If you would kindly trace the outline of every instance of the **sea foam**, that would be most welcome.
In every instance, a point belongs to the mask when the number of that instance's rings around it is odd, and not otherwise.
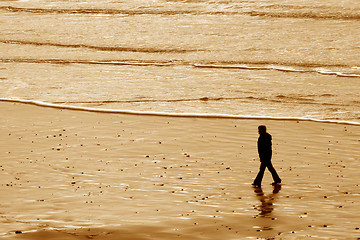
[[[349,121],[333,120],[327,120],[311,118],[300,117],[282,117],[260,116],[241,115],[223,114],[201,113],[181,113],[171,112],[141,111],[129,110],[115,109],[111,109],[95,108],[74,106],[68,105],[49,103],[41,101],[35,100],[16,99],[8,98],[0,98],[0,102],[9,102],[26,104],[33,105],[41,107],[45,107],[61,109],[77,111],[82,111],[99,113],[122,114],[138,115],[151,116],[176,117],[193,118],[212,118],[235,119],[243,119],[266,120],[271,120],[294,121],[309,121],[323,123],[339,124],[352,125],[356,125],[360,126],[360,123],[356,122]]]

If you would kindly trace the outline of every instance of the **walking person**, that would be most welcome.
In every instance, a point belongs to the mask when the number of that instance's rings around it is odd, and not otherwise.
[[[260,165],[260,169],[252,185],[257,186],[261,186],[262,179],[266,168],[271,172],[274,182],[272,183],[273,185],[281,183],[281,180],[271,162],[272,152],[272,136],[267,132],[266,127],[267,126],[262,125],[258,127],[258,129],[259,137],[257,142],[258,152],[260,159],[261,164]]]

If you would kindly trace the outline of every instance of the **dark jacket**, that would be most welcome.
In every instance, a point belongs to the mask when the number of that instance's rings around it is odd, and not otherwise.
[[[258,139],[257,145],[258,147],[258,151],[260,159],[261,162],[266,161],[271,161],[272,151],[272,141],[271,143],[272,138],[270,134],[266,132],[261,134],[260,135]]]

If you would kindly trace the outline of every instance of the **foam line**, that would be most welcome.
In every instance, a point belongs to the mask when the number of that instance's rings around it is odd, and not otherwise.
[[[314,73],[324,75],[334,75],[338,77],[355,78],[360,78],[359,74],[344,73],[338,72],[334,72],[323,70],[319,70],[310,68],[306,69],[297,69],[292,67],[280,66],[261,66],[239,65],[227,65],[205,64],[193,64],[193,67],[198,68],[212,68],[217,69],[215,68],[226,69],[235,69],[256,70],[274,70],[284,72],[288,72],[309,73]]]
[[[45,59],[22,59],[0,59],[0,62],[9,63],[9,62],[20,63],[38,63],[61,64],[82,64],[105,65],[111,65],[120,66],[124,65],[135,66],[154,66],[158,67],[185,66],[191,66],[195,68],[229,69],[258,70],[262,70],[266,71],[273,70],[284,72],[305,73],[314,73],[324,75],[333,75],[338,77],[353,78],[360,78],[360,74],[336,72],[322,69],[317,71],[318,66],[295,64],[294,66],[280,65],[275,65],[271,62],[267,63],[251,62],[239,64],[200,64],[181,61],[153,61],[127,60],[108,60],[104,61],[88,60]],[[204,51],[202,50],[173,50],[169,49],[168,52],[178,51],[180,53],[187,51]],[[0,40],[0,43],[8,43],[12,44],[16,41],[8,40]],[[323,65],[322,68],[331,67],[346,67],[339,65]],[[141,49],[132,49],[124,48],[124,51],[135,51],[141,52]],[[143,53],[149,51],[149,53],[163,50],[149,50],[143,49]],[[61,45],[51,43],[50,46],[66,46],[59,44]],[[67,47],[74,46],[76,47],[81,45],[66,45]],[[356,66],[351,68],[356,69]],[[103,48],[107,50],[107,47]],[[300,69],[295,67],[300,67]]]
[[[325,71],[320,70],[320,71],[317,72],[324,75],[334,75],[340,77],[345,77],[360,78],[360,75],[358,74],[347,74],[339,72],[335,72]]]
[[[142,111],[129,110],[113,109],[103,109],[83,107],[63,105],[50,103],[34,100],[12,99],[4,98],[0,98],[0,102],[7,102],[27,104],[33,105],[41,107],[45,107],[77,111],[81,111],[101,113],[121,114],[138,115],[148,116],[171,117],[196,118],[213,118],[234,119],[238,119],[271,120],[294,121],[307,121],[323,123],[339,124],[350,125],[355,125],[360,126],[359,122],[329,120],[325,120],[310,118],[283,117],[256,116],[237,115],[225,114],[194,113],[168,113],[164,112]]]

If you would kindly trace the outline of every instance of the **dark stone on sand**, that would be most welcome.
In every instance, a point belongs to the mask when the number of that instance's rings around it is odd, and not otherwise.
[[[23,232],[18,230],[14,232],[16,233],[14,234],[21,234]]]

